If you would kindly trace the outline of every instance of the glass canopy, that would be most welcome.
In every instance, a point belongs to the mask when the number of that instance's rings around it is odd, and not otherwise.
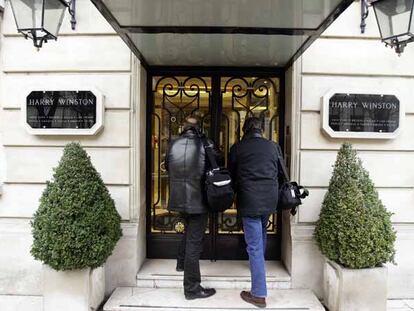
[[[149,64],[154,65],[163,65],[172,66],[177,65],[200,66],[274,66],[282,66],[288,62],[290,58],[299,48],[309,36],[254,35],[235,34],[231,35],[225,34],[173,34],[169,33],[159,34],[150,34],[134,33],[129,35],[136,46],[137,46]]]
[[[188,66],[289,66],[354,0],[190,0],[91,0],[145,65]]]

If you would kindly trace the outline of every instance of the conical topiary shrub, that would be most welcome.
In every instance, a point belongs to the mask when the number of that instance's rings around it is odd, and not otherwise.
[[[391,222],[391,214],[385,208],[380,200],[368,173],[362,166],[361,162],[351,144],[345,143],[341,148],[337,157],[327,193],[324,199],[315,232],[315,237],[321,251],[327,258],[348,268],[371,268],[394,260],[394,243],[396,235]]]
[[[70,143],[65,147],[63,155],[55,171],[52,182],[48,182],[40,201],[40,205],[31,224],[34,241],[32,246],[31,253],[34,257],[56,270],[66,270],[81,269],[89,267],[94,268],[101,266],[111,254],[117,242],[122,235],[120,224],[121,219],[116,209],[113,201],[99,174],[93,166],[88,155],[78,143]]]

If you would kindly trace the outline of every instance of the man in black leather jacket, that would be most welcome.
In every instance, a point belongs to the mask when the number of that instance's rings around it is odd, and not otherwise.
[[[204,192],[204,177],[206,170],[206,157],[204,148],[201,140],[199,136],[200,131],[196,118],[191,117],[187,118],[181,135],[170,143],[165,163],[169,174],[169,199],[168,208],[170,211],[179,212],[185,220],[186,227],[178,253],[177,264],[177,271],[184,271],[184,292],[186,299],[206,298],[215,294],[215,289],[204,288],[200,285],[201,281],[199,262],[200,255],[203,247],[203,239],[208,217],[208,208]]]

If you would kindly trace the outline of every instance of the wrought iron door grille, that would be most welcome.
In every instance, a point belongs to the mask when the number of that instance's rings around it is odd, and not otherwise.
[[[219,144],[220,142],[220,149],[224,151],[227,165],[227,156],[232,145],[240,140],[242,136],[241,128],[246,118],[252,116],[258,117],[262,120],[265,131],[265,137],[274,141],[278,141],[279,118],[278,114],[279,92],[279,78],[249,77],[241,77],[221,77],[221,83],[222,105],[222,113]],[[218,229],[218,233],[239,234],[243,232],[241,220],[237,215],[235,204],[231,209],[219,214]],[[273,214],[269,219],[268,228],[268,234],[275,234],[277,229],[277,215]]]
[[[219,147],[225,156],[225,161],[227,165],[227,157],[230,147],[242,138],[241,128],[247,116],[257,116],[262,120],[265,130],[265,137],[274,141],[278,141],[279,117],[278,105],[279,101],[279,78],[249,77],[220,77],[220,85],[221,103],[212,103],[212,82],[211,77],[178,76],[155,76],[152,81],[153,103],[152,112],[151,173],[152,190],[151,201],[151,232],[170,234],[180,233],[184,232],[185,224],[179,214],[167,211],[168,201],[168,176],[164,164],[165,155],[168,149],[168,143],[180,134],[183,121],[188,115],[196,116],[201,122],[202,129],[208,136],[212,130],[211,110],[212,106],[221,104],[221,117],[218,124],[218,141]],[[217,215],[216,234],[243,234],[240,218],[234,205],[231,209]],[[270,219],[268,225],[268,234],[277,234],[277,217],[275,213]]]
[[[168,175],[165,169],[165,156],[168,149],[168,143],[173,139],[179,135],[184,119],[188,116],[195,116],[201,121],[204,131],[208,133],[210,125],[209,115],[210,105],[211,78],[203,77],[190,77],[167,76],[163,77],[154,77],[153,82],[153,94],[154,98],[152,118],[152,188],[151,231],[165,233],[183,233],[185,225],[179,214],[167,211],[168,199]]]

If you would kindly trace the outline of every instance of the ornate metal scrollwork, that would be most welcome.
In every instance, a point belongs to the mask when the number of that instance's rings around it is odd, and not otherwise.
[[[153,120],[155,135],[158,137],[159,145],[158,149],[153,151],[154,156],[153,163],[153,200],[151,212],[152,219],[151,226],[153,232],[174,233],[179,233],[184,230],[184,224],[175,213],[169,213],[166,209],[166,205],[168,193],[167,176],[164,163],[164,159],[168,143],[172,137],[178,135],[181,130],[181,125],[186,117],[192,115],[198,117],[205,126],[205,119],[209,111],[209,106],[210,89],[207,81],[200,77],[190,77],[165,76],[158,78],[155,82],[153,89],[153,94],[157,99],[154,105]],[[203,93],[207,94],[207,98],[203,100]],[[204,103],[207,100],[207,107]]]
[[[236,131],[234,135],[238,141],[241,137],[240,129],[244,118],[251,116],[255,116],[262,119],[267,138],[274,139],[273,134],[276,128],[278,118],[277,87],[272,79],[264,77],[251,78],[241,77],[233,77],[226,79],[222,85],[223,103],[222,126],[221,131],[224,138],[222,149],[228,152],[230,147],[235,141],[230,141],[230,120],[234,119],[236,126],[232,126],[232,130]],[[224,233],[242,233],[243,228],[240,217],[233,211],[227,211],[219,215],[219,232]],[[268,233],[275,233],[276,225],[276,216],[272,215],[269,221],[268,228]],[[224,104],[225,96],[230,103]]]
[[[168,192],[167,179],[167,173],[164,166],[164,157],[169,140],[180,132],[180,125],[186,116],[193,115],[197,116],[200,120],[203,128],[208,128],[211,122],[211,116],[209,112],[211,87],[209,80],[199,77],[188,77],[166,76],[157,78],[153,87],[154,98],[156,98],[153,114],[153,135],[157,137],[157,148],[153,147],[153,190],[151,214],[151,228],[153,232],[172,233],[180,233],[184,228],[184,224],[177,214],[168,212],[166,208]],[[246,116],[253,115],[260,117],[268,129],[266,133],[267,138],[273,139],[272,132],[276,127],[278,115],[277,106],[276,98],[278,89],[272,79],[260,77],[256,78],[232,77],[223,80],[221,91],[232,103],[223,110],[221,119],[222,125],[221,129],[223,137],[222,147],[226,155],[230,146],[234,141],[229,140],[231,132],[235,130],[237,139],[241,138],[240,127],[234,128],[230,123],[240,125]],[[223,234],[237,234],[243,232],[240,218],[234,210],[218,214],[218,233]],[[272,215],[268,225],[268,233],[274,233],[276,226],[276,217]]]
[[[240,219],[236,213],[230,213],[222,212],[224,213],[220,213],[219,230],[220,232],[227,233],[238,233],[242,231],[242,227]]]
[[[241,110],[245,112],[245,117],[252,116],[260,117],[265,124],[266,115],[269,110],[270,100],[270,95],[272,91],[276,94],[277,89],[272,79],[266,78],[253,78],[249,79],[241,77],[233,77],[228,79],[222,88],[222,93],[225,94],[231,92],[231,104],[232,110],[236,115],[239,126],[242,122]],[[237,136],[239,140],[241,138],[240,125],[237,130]]]

